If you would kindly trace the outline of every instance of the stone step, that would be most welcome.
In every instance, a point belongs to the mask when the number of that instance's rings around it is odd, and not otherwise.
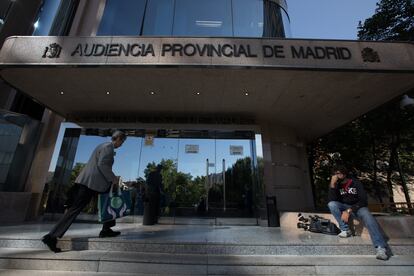
[[[246,243],[241,241],[237,243],[233,241],[214,242],[200,241],[189,242],[154,239],[149,238],[140,240],[134,239],[129,239],[127,235],[126,237],[110,238],[101,239],[99,238],[63,238],[58,242],[58,246],[64,250],[88,250],[160,253],[189,254],[254,255],[353,255],[367,255],[374,254],[375,250],[369,240],[364,240],[359,237],[351,237],[347,239],[342,239],[334,236],[323,239],[290,241],[286,242],[282,240],[274,241],[269,241],[265,243]],[[47,249],[40,239],[24,238],[20,239],[14,238],[0,238],[0,248],[10,248]],[[388,243],[394,255],[414,255],[414,239],[401,239],[399,240],[392,240]]]
[[[235,255],[217,255],[150,253],[94,251],[89,250],[83,251],[72,251],[56,254],[40,249],[7,249],[1,248],[0,253],[0,275],[68,275],[63,272],[77,272],[69,275],[117,275],[162,275],[280,275],[288,274],[305,275],[411,275],[414,270],[414,255],[400,256],[393,256],[389,261],[378,261],[371,255],[360,255],[340,256],[330,255],[308,256],[285,256]]]

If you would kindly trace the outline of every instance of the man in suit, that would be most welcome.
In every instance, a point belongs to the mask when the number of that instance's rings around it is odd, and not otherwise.
[[[116,177],[112,170],[112,166],[114,162],[115,149],[120,147],[126,139],[126,135],[121,131],[115,131],[112,136],[111,142],[106,142],[101,144],[96,147],[86,165],[82,170],[76,179],[75,182],[78,186],[76,190],[76,195],[72,204],[63,216],[49,233],[43,237],[42,242],[48,246],[50,250],[56,253],[61,251],[61,249],[57,247],[57,238],[61,238],[82,210],[86,207],[93,197],[100,193],[108,192],[112,184],[117,185],[118,183],[118,177]],[[101,231],[98,237],[113,237],[119,235],[120,231],[114,231],[110,228],[115,225],[115,220],[104,223]]]

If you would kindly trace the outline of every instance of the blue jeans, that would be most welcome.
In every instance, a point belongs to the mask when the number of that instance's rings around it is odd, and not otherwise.
[[[387,245],[383,236],[380,230],[380,228],[376,220],[369,211],[367,207],[361,207],[356,213],[356,217],[361,220],[367,228],[371,239],[375,247],[381,247],[386,248]],[[332,201],[328,203],[330,211],[337,221],[339,225],[339,228],[343,231],[348,231],[350,226],[346,223],[341,219],[342,212],[352,207],[350,205],[336,201]],[[351,216],[355,214],[352,213]]]

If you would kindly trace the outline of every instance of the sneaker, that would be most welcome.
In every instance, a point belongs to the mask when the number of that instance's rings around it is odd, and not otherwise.
[[[114,231],[111,229],[107,229],[109,230],[102,230],[99,235],[99,238],[111,237],[115,237],[121,234],[121,232],[119,231]]]
[[[46,245],[47,245],[50,250],[55,253],[58,253],[62,251],[61,249],[56,246],[57,244],[57,239],[52,237],[48,234],[42,238],[42,242]]]
[[[350,230],[345,230],[347,231],[342,231],[337,235],[341,238],[346,238],[352,236],[352,234]]]
[[[388,260],[388,256],[386,252],[386,249],[382,247],[377,247],[376,250],[376,259],[383,260]]]

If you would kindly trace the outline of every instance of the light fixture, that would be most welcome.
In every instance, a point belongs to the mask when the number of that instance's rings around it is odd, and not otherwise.
[[[246,91],[244,94],[245,96],[249,96],[249,92]]]
[[[220,28],[222,26],[223,22],[221,21],[204,20],[203,20],[196,20],[196,25],[200,27],[216,28]]]
[[[64,92],[62,91],[60,91],[60,95],[64,95]]]
[[[200,95],[201,93],[200,92],[196,92],[196,95]]]
[[[155,92],[154,91],[150,91],[150,95],[155,95]]]
[[[107,90],[106,95],[110,95],[110,92],[108,91]]]
[[[410,97],[406,94],[405,94],[400,102],[400,108],[403,109],[404,109],[410,106],[414,106],[414,99]]]

